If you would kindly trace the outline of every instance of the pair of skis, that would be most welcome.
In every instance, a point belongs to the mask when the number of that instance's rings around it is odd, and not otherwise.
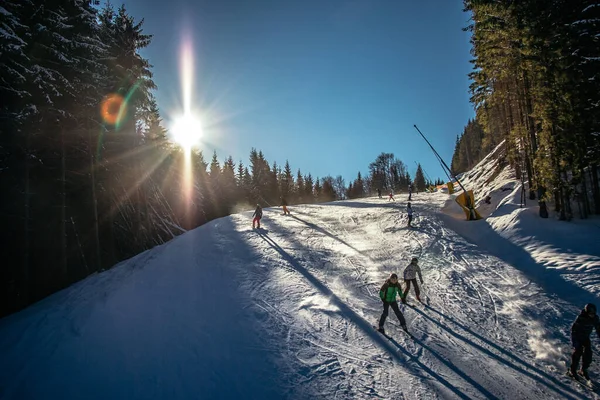
[[[577,375],[573,375],[570,370],[567,370],[566,375],[567,376],[571,378],[571,380],[583,386],[592,391],[596,392],[600,391],[600,387],[593,381],[590,379],[585,378],[584,376],[578,373]]]
[[[373,325],[373,328],[387,338],[387,339],[392,340],[393,340],[393,338],[385,332],[380,330],[377,326]],[[409,332],[402,329],[401,330],[402,332],[409,337],[412,338],[412,334]]]

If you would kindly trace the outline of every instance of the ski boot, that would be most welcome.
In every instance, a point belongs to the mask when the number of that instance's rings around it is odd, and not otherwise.
[[[576,371],[573,370],[569,368],[566,373],[566,375],[570,377],[575,380],[579,381],[579,377]]]
[[[385,335],[385,331],[383,326],[382,328],[381,326],[376,330],[379,332]]]
[[[590,379],[589,374],[588,376],[587,370],[582,369],[578,371],[578,374],[584,378],[585,380],[589,381]]]

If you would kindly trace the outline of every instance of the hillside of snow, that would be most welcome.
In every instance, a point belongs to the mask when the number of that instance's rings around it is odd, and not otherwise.
[[[518,186],[503,166],[495,172],[492,159],[464,175],[467,188],[493,176],[479,191],[492,194],[495,205],[485,220],[464,222],[453,203],[453,197],[443,193],[413,194],[414,228],[406,227],[405,198],[397,197],[397,202],[374,198],[290,207],[292,216],[283,216],[278,208],[266,209],[261,230],[251,230],[251,211],[218,219],[78,283],[0,321],[0,399],[381,399],[586,399],[600,396],[563,376],[570,351],[569,327],[584,303],[597,300],[600,230],[590,223],[568,223],[538,218],[534,208],[519,208]],[[422,287],[424,305],[416,302],[412,291],[402,309],[412,336],[403,333],[392,311],[385,324],[390,340],[373,329],[383,309],[377,291],[391,272],[401,273],[412,257],[418,257],[425,283]],[[590,372],[593,378],[600,374],[600,367],[594,362]]]
[[[498,160],[503,159],[504,147],[502,143],[486,157],[472,170],[462,175],[459,179],[467,190],[473,190],[477,209],[484,219],[463,224],[455,222],[464,220],[464,213],[454,200],[461,190],[449,197],[442,211],[453,219],[446,218],[445,222],[464,237],[488,252],[514,265],[519,265],[521,270],[531,275],[544,274],[545,287],[547,291],[560,291],[562,297],[575,301],[586,298],[590,301],[597,301],[600,294],[600,216],[592,216],[586,220],[574,219],[568,222],[558,220],[557,214],[549,206],[550,216],[547,220],[538,216],[539,208],[537,200],[525,199],[525,205],[521,206],[522,185],[520,180],[516,179],[514,171],[505,163]],[[488,194],[492,198],[489,205],[483,201]],[[525,190],[527,195],[529,187],[525,181]]]

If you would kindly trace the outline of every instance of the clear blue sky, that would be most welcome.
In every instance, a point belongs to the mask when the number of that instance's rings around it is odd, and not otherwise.
[[[445,176],[435,157],[412,126],[417,124],[449,165],[457,136],[474,113],[468,100],[469,44],[469,34],[461,30],[468,22],[469,15],[462,12],[462,0],[366,0],[348,1],[326,0],[150,0],[126,0],[126,8],[138,20],[145,18],[144,32],[155,35],[152,44],[142,53],[152,62],[158,103],[165,121],[181,109],[182,99],[179,71],[180,47],[186,31],[193,42],[195,65],[194,107],[207,125],[202,148],[208,161],[215,149],[221,162],[230,154],[236,163],[241,159],[247,165],[251,147],[262,150],[268,161],[283,164],[287,158],[295,174],[298,168],[317,177],[342,175],[348,184],[360,170],[365,175],[370,164],[380,152],[390,152],[407,164],[412,176],[416,168],[415,161],[420,162],[432,179]]]

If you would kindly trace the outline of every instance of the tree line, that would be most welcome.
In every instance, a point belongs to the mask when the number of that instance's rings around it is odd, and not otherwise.
[[[252,149],[248,166],[228,158],[220,163],[215,152],[209,164],[200,150],[193,151],[188,162],[182,150],[169,141],[152,91],[157,88],[152,78],[152,66],[139,52],[151,43],[152,36],[143,33],[143,21],[136,21],[123,6],[116,9],[109,5],[99,10],[86,1],[48,1],[41,4],[32,0],[4,1],[0,8],[0,196],[0,231],[4,260],[0,275],[0,316],[15,311],[92,273],[100,271],[203,223],[241,209],[251,209],[253,204],[279,205],[279,196],[287,196],[290,203],[328,201],[346,196],[342,177],[315,178],[300,171],[293,173],[288,162],[281,168],[277,163],[269,164],[260,151]],[[191,181],[187,181],[188,163],[191,167]]]
[[[543,208],[546,201],[551,200],[562,219],[568,219],[572,215],[571,202],[578,201],[582,217],[591,212],[600,214],[600,194],[598,168],[600,161],[600,37],[600,3],[596,0],[521,1],[503,0],[464,0],[465,11],[471,12],[471,24],[464,29],[471,33],[473,71],[469,75],[472,81],[470,87],[471,99],[476,111],[476,119],[468,122],[462,135],[458,137],[452,163],[453,173],[462,172],[472,167],[500,143],[504,142],[506,159],[515,170],[518,176],[529,182],[530,199],[538,198]]]
[[[153,36],[143,33],[143,21],[138,21],[122,6],[116,9],[109,4],[99,10],[87,1],[50,0],[40,4],[32,0],[7,0],[0,5],[0,176],[0,231],[4,262],[0,274],[0,316],[16,311],[95,272],[101,271],[213,219],[243,210],[251,210],[258,203],[264,206],[278,206],[282,196],[291,204],[321,202],[372,195],[377,189],[400,191],[413,183],[404,164],[391,154],[383,153],[369,166],[369,175],[364,178],[359,174],[347,187],[342,176],[313,177],[310,173],[293,172],[288,160],[282,165],[268,162],[261,150],[250,150],[248,165],[228,157],[220,162],[215,151],[209,162],[197,148],[187,155],[170,141],[161,119],[153,92],[156,88],[150,62],[139,54],[151,41]],[[419,164],[414,182],[418,190],[424,190],[428,183]]]

